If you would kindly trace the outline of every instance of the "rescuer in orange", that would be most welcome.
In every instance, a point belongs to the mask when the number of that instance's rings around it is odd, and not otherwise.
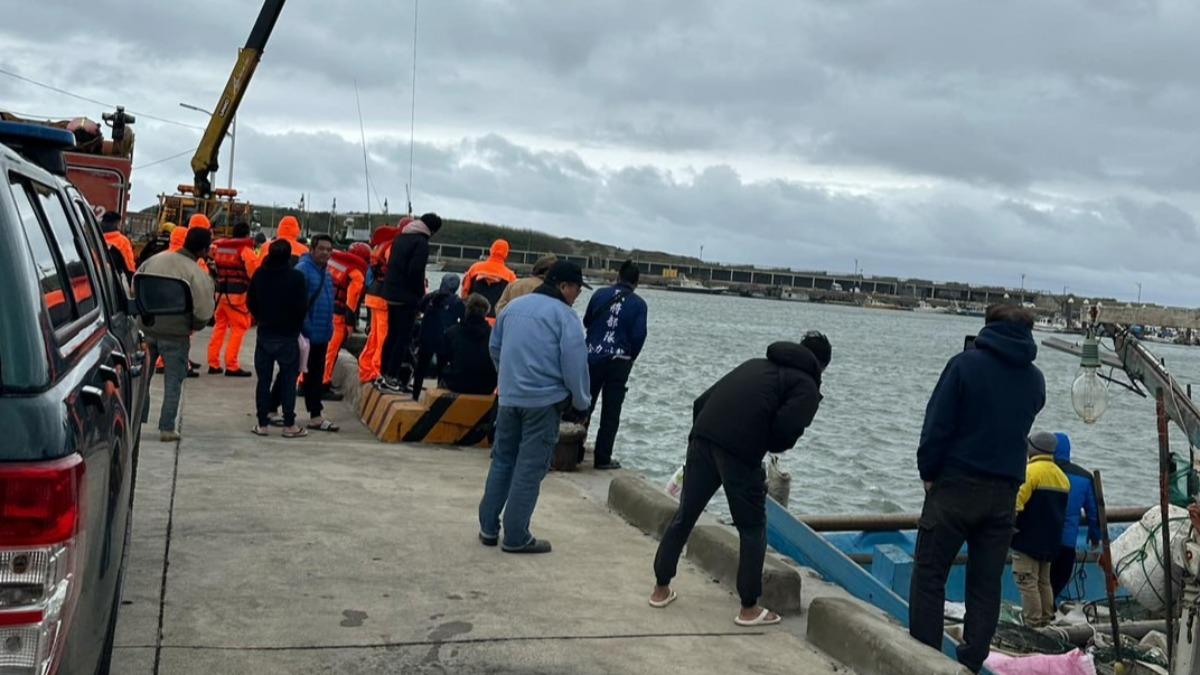
[[[334,303],[333,334],[327,349],[323,380],[324,392],[322,397],[326,400],[341,400],[342,395],[332,392],[332,376],[338,353],[345,340],[356,326],[359,308],[365,288],[365,276],[371,259],[371,248],[367,243],[358,242],[351,245],[348,251],[334,251],[327,265],[334,285]]]
[[[498,239],[491,245],[489,259],[472,264],[463,278],[461,297],[465,299],[474,292],[483,296],[489,301],[491,308],[487,316],[489,323],[495,324],[495,307],[508,284],[516,281],[516,275],[506,264],[511,247],[506,240]]]
[[[107,211],[101,219],[101,224],[106,246],[115,251],[120,255],[112,259],[114,263],[120,262],[126,274],[127,278],[131,278],[137,267],[132,245],[130,241],[120,230],[121,217],[117,212]]]
[[[400,220],[396,227],[384,226],[373,232],[371,243],[372,249],[368,283],[364,303],[370,312],[370,325],[366,343],[359,357],[359,378],[362,383],[373,382],[381,376],[382,353],[387,334],[388,306],[383,296],[384,279],[390,254],[392,240],[414,218],[407,216]]]
[[[216,271],[216,284],[217,301],[214,326],[208,349],[208,374],[219,374],[223,372],[228,377],[249,377],[253,373],[240,369],[239,360],[240,350],[246,331],[250,328],[252,318],[247,305],[247,294],[250,280],[258,266],[258,258],[254,253],[254,241],[250,236],[250,226],[244,222],[234,225],[232,238],[218,240],[213,243],[212,254]],[[221,368],[221,352],[228,329],[229,341],[225,353],[225,369]]]
[[[292,267],[298,262],[300,257],[309,252],[308,246],[298,242],[301,232],[299,221],[294,216],[288,215],[281,218],[276,231],[276,236],[260,249],[260,262],[266,257],[271,243],[280,239],[287,240],[292,248]]]

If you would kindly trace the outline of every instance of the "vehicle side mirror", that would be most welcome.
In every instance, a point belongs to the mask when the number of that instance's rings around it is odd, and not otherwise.
[[[191,314],[193,310],[191,289],[187,282],[177,278],[138,272],[134,277],[135,306],[139,315],[145,318],[160,316]]]

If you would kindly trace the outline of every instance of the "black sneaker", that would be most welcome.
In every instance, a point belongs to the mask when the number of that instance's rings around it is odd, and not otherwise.
[[[401,394],[410,393],[407,385],[395,380],[388,378],[382,378],[377,382],[376,386],[379,390],[385,393],[396,394]]]
[[[239,368],[235,370],[228,370],[224,371],[224,375],[227,377],[243,378],[252,377],[253,373],[249,371],[243,370]],[[210,368],[210,373],[212,372]]]
[[[493,547],[497,546],[499,541],[499,536],[487,536],[480,532],[478,536],[480,541],[484,546]]]
[[[612,459],[608,463],[600,464],[596,464],[594,468],[601,471],[608,470],[613,470],[620,469],[622,465],[618,460]]]
[[[188,361],[189,367],[189,369],[194,370],[198,370],[201,366],[202,365],[198,363],[190,360]]]
[[[214,375],[221,374],[225,372],[222,368],[218,367],[214,367],[210,366],[207,371],[209,375]]]
[[[189,369],[186,376],[188,378],[197,378],[201,375],[197,370]]]
[[[525,545],[521,547],[513,548],[502,546],[502,551],[510,553],[519,553],[534,554],[547,553],[551,552],[551,545],[549,541],[533,538]]]

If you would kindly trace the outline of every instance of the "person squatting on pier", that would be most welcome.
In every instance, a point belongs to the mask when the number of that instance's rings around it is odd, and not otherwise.
[[[639,268],[630,260],[626,260],[619,269],[617,283],[594,293],[590,299],[583,322],[587,336],[589,370],[593,407],[589,414],[589,420],[599,398],[604,397],[594,452],[594,467],[599,470],[620,469],[620,462],[613,459],[612,454],[630,374],[647,338],[647,304],[635,293],[640,277]]]
[[[814,331],[807,333],[800,343],[778,342],[769,345],[765,358],[749,359],[715,383],[695,401],[679,508],[662,537],[653,565],[656,583],[648,602],[655,608],[664,608],[678,597],[669,585],[677,571],[678,560],[694,526],[718,488],[723,486],[740,541],[737,587],[742,607],[734,622],[742,627],[780,623],[781,616],[757,604],[762,592],[762,573],[766,550],[766,476],[762,462],[767,453],[780,453],[794,447],[817,413],[822,397],[820,393],[821,376],[831,361],[831,346],[824,334]]]
[[[460,281],[458,275],[447,272],[442,279],[438,290],[426,294],[421,300],[418,306],[421,316],[418,340],[418,351],[412,384],[413,399],[418,401],[434,356],[441,353],[446,339],[446,331],[457,324],[463,317],[465,310],[463,301],[456,295]],[[439,380],[444,366],[442,359],[438,358],[435,374]]]
[[[1054,460],[1070,481],[1070,491],[1064,521],[1060,549],[1051,566],[1051,578],[1052,594],[1056,601],[1066,588],[1074,572],[1081,517],[1085,515],[1087,520],[1087,545],[1090,550],[1097,550],[1102,538],[1098,507],[1092,473],[1071,461],[1072,446],[1067,433],[1055,433],[1057,440]]]
[[[471,294],[465,304],[465,314],[461,322],[455,324],[446,330],[442,344],[442,350],[438,355],[440,378],[440,385],[452,392],[473,395],[489,395],[495,392],[497,384],[497,372],[489,350],[489,345],[492,328],[485,319],[490,307],[488,301],[481,294]]]
[[[1025,624],[1032,627],[1040,627],[1050,624],[1055,618],[1055,606],[1051,580],[1051,564],[1058,556],[1070,490],[1070,481],[1054,459],[1058,440],[1054,434],[1045,431],[1032,434],[1028,440],[1029,456],[1025,480],[1018,491],[1016,506],[1016,531],[1012,539],[1012,569],[1015,582],[1021,593]]]
[[[413,371],[411,345],[419,302],[425,294],[425,268],[428,262],[430,238],[442,227],[442,220],[436,213],[427,213],[406,225],[392,241],[384,284],[384,297],[387,303],[388,325],[382,360],[382,379],[377,384],[382,391],[390,393],[411,393],[409,382]]]
[[[914,570],[910,590],[910,632],[913,637],[940,652],[944,627],[945,586],[951,567],[965,541],[968,547],[965,617],[963,639],[957,649],[958,661],[976,673],[987,657],[1000,612],[1001,582],[1015,521],[1017,492],[1025,477],[1027,437],[1036,417],[1045,404],[1045,382],[1041,371],[1033,364],[1038,350],[1032,332],[1034,317],[1028,310],[1010,305],[997,305],[988,309],[984,324],[972,346],[950,358],[928,402],[916,462],[926,493],[917,536]]]
[[[334,306],[333,333],[326,355],[323,375],[322,396],[324,401],[340,401],[345,397],[342,393],[334,391],[332,383],[335,365],[340,351],[346,340],[357,326],[360,306],[366,283],[366,273],[369,266],[371,254],[370,246],[362,242],[355,242],[345,251],[334,251],[328,263],[328,267],[334,287]]]
[[[549,270],[544,283],[535,292],[513,301],[498,319],[490,341],[490,353],[499,373],[499,402],[491,464],[479,508],[479,539],[486,547],[500,544],[501,516],[503,512],[503,550],[512,553],[549,553],[551,542],[533,537],[529,529],[542,481],[548,471],[559,436],[560,419],[572,408],[580,418],[591,406],[585,337],[579,317],[571,308],[585,286],[580,266],[568,261],[559,261]]]

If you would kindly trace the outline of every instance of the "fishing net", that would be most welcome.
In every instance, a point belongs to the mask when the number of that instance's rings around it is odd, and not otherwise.
[[[1036,629],[1015,623],[1003,622],[998,625],[992,644],[1004,650],[1025,654],[1039,653],[1044,654],[1063,654],[1074,650],[1076,646],[1064,640],[1044,633]]]

